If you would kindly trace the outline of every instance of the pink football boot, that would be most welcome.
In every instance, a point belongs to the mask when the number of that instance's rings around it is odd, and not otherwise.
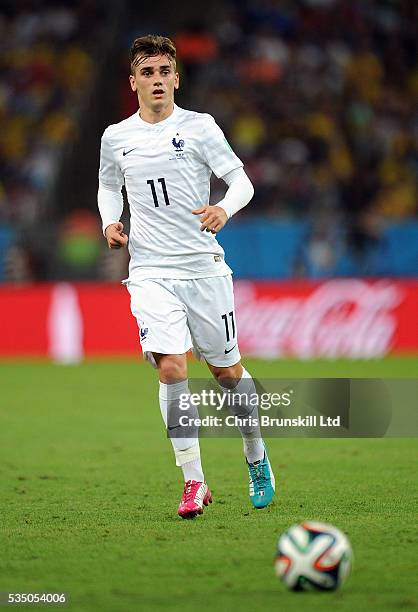
[[[188,480],[185,484],[183,493],[178,510],[178,515],[185,519],[190,519],[195,517],[199,514],[203,514],[203,506],[208,506],[209,503],[212,503],[212,494],[206,483],[192,480]]]

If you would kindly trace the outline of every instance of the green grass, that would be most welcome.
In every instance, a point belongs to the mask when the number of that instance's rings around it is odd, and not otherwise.
[[[204,439],[201,443],[206,476],[214,492],[214,504],[196,521],[183,521],[175,515],[182,486],[180,472],[175,466],[169,442],[165,438],[156,397],[158,387],[156,375],[147,364],[128,361],[102,361],[67,367],[31,362],[0,363],[1,402],[0,407],[0,591],[27,592],[67,592],[72,600],[68,609],[80,611],[193,610],[206,609],[252,611],[276,609],[286,612],[296,610],[409,610],[417,606],[417,548],[416,439],[270,439],[269,454],[278,478],[278,494],[273,505],[262,512],[251,509],[247,495],[247,477],[239,439]],[[288,593],[272,572],[277,536],[291,524],[307,518],[332,522],[348,534],[355,552],[355,568],[344,589],[335,593]],[[246,361],[247,367],[258,377],[351,376],[377,377],[382,376],[408,377],[417,376],[417,359],[389,359],[364,362],[276,362]],[[206,375],[202,365],[191,364],[192,376]]]

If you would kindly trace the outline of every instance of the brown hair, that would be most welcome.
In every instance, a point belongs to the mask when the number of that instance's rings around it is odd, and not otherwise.
[[[152,57],[160,55],[165,55],[171,60],[176,67],[176,48],[173,42],[169,38],[158,35],[147,35],[135,39],[130,49],[130,66],[131,74],[134,75],[136,68],[141,57]]]

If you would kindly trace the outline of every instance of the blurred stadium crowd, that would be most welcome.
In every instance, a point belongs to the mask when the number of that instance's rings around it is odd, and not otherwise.
[[[91,91],[94,53],[99,43],[101,17],[93,2],[20,1],[3,3],[0,15],[0,252],[0,278],[23,279],[43,273],[32,257],[35,252],[24,241],[26,230],[35,224],[49,224],[59,212],[48,206],[48,198],[53,188],[66,148],[77,141],[80,116],[85,102]]]
[[[256,224],[263,243],[263,228],[283,222],[287,230],[280,233],[281,244],[298,232],[288,267],[275,275],[313,278],[340,275],[418,275],[418,200],[417,196],[418,86],[417,41],[418,5],[415,0],[256,0],[230,1],[219,3],[217,19],[205,24],[183,20],[176,32],[159,31],[173,37],[177,46],[182,85],[178,101],[181,106],[213,114],[244,163],[255,187],[255,199],[229,226],[231,237],[241,224]],[[8,253],[0,267],[0,279],[16,276],[17,251],[12,248],[20,228],[54,212],[42,207],[60,164],[60,152],[77,137],[78,117],[92,80],[92,61],[100,32],[94,3],[73,2],[61,4],[42,2],[43,11],[9,11],[1,16],[0,113],[2,128],[0,135],[0,237],[0,252]],[[69,257],[75,277],[104,276],[100,251],[104,249],[93,201],[90,211],[74,211],[64,222],[62,255]],[[107,122],[119,120],[136,111],[136,100],[127,86],[127,50],[124,46],[119,102],[120,114]],[[149,32],[141,30],[141,10],[132,5],[121,41]],[[280,245],[270,240],[267,248],[280,259]],[[22,276],[39,276],[35,266],[27,266]],[[212,202],[219,200],[221,186],[214,182]],[[54,217],[60,217],[57,203]]]

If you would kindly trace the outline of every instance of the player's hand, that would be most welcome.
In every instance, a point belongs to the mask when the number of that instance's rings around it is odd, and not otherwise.
[[[202,215],[200,219],[201,223],[200,230],[210,232],[214,234],[220,231],[225,225],[228,220],[227,214],[223,208],[215,205],[211,206],[208,205],[192,211],[193,215]]]
[[[128,242],[128,236],[123,231],[123,224],[120,222],[111,224],[106,228],[105,233],[109,249],[119,249],[127,246]]]

